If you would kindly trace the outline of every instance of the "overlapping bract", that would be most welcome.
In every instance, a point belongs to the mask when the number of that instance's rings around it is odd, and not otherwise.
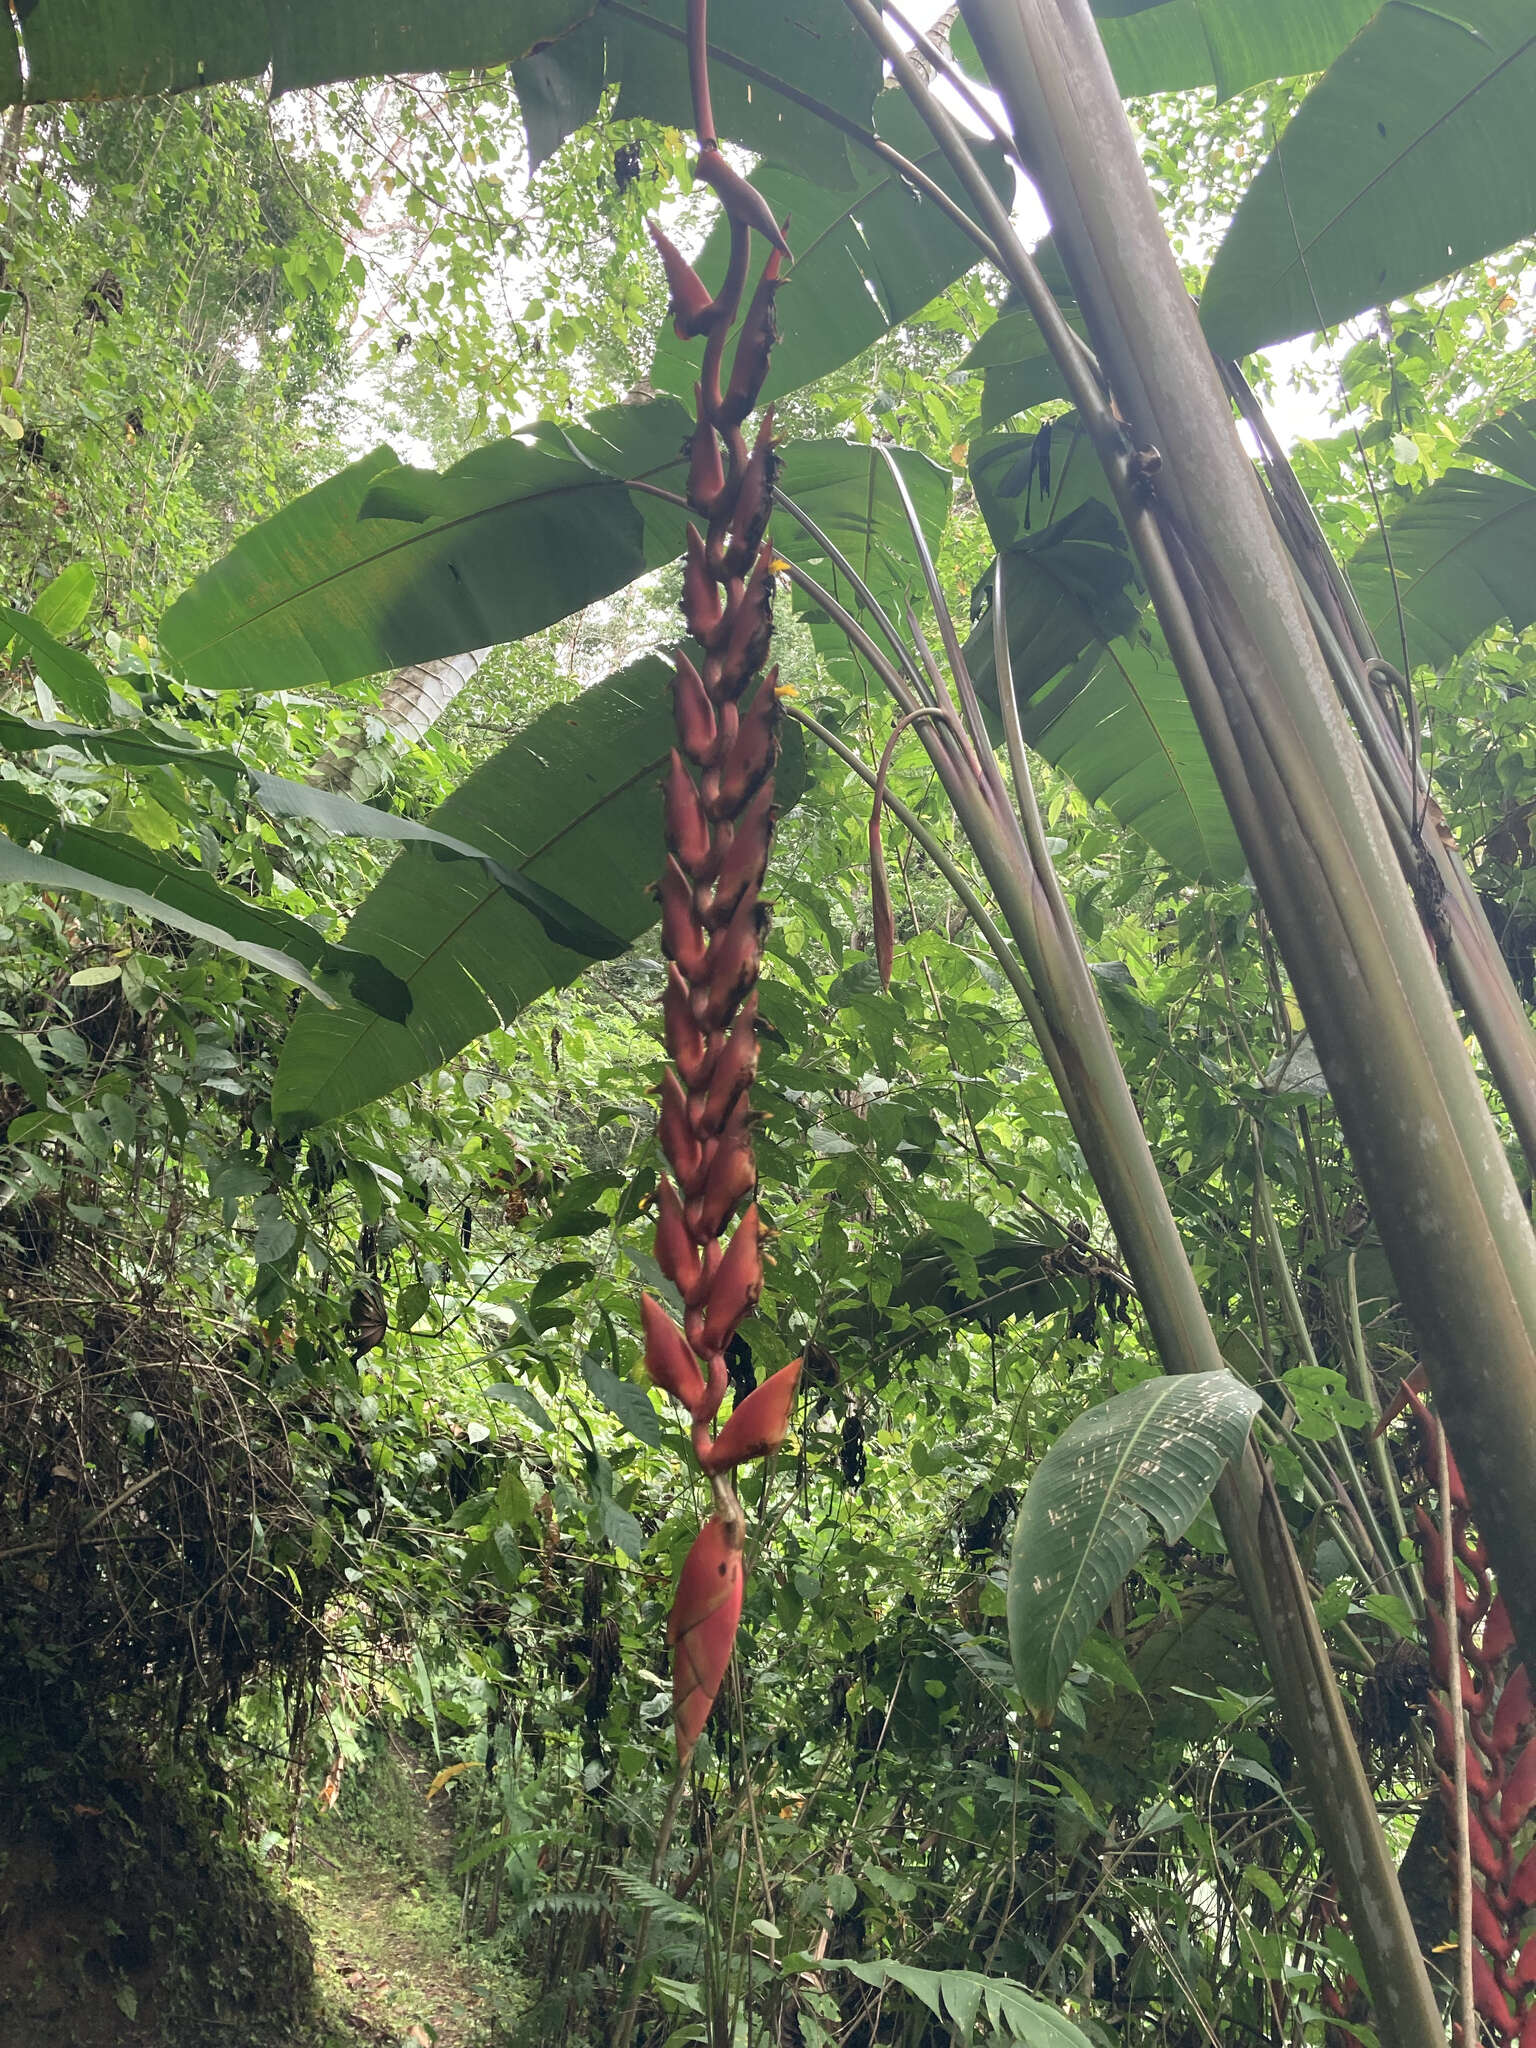
[[[668,1630],[673,1659],[675,1733],[680,1761],[685,1763],[702,1731],[729,1661],[744,1595],[743,1513],[726,1476],[744,1461],[776,1452],[787,1434],[800,1367],[789,1365],[739,1403],[717,1434],[714,1426],[728,1382],[726,1350],[763,1290],[762,1225],[756,1204],[749,1090],[757,1068],[757,978],[770,909],[759,897],[774,830],[773,772],[779,750],[776,671],[763,672],[772,635],[773,557],[766,535],[776,463],[770,410],[749,450],[742,429],[767,376],[783,237],[759,196],[705,145],[698,171],[723,199],[733,232],[728,279],[714,297],[658,228],[651,230],[666,271],[677,333],[706,339],[694,433],[689,444],[689,503],[701,522],[688,527],[682,597],[684,620],[702,660],[678,651],[674,689],[678,739],[664,787],[668,857],[657,887],[668,976],[663,1002],[666,1043],[673,1065],[662,1086],[658,1138],[670,1172],[658,1190],[656,1261],[684,1303],[682,1328],[651,1295],[641,1297],[646,1363],[651,1379],[688,1409],[694,1452],[714,1483],[716,1510],[695,1541],[682,1572]],[[728,381],[722,386],[724,350],[745,286],[751,229],[774,245],[738,333]]]
[[[1536,1800],[1536,1714],[1526,1665],[1514,1659],[1513,1625],[1493,1581],[1484,1544],[1470,1523],[1460,1475],[1450,1458],[1451,1524],[1466,1750],[1473,1921],[1473,1992],[1485,2039],[1499,2047],[1536,2048],[1536,1845],[1527,1838]],[[1434,1691],[1429,1699],[1442,1792],[1453,1821],[1447,1832],[1454,1864],[1456,1853],[1451,1634],[1443,1603],[1444,1554],[1441,1530],[1422,1506],[1416,1514],[1428,1601],[1426,1622]],[[1440,1426],[1411,1387],[1407,1389],[1434,1471],[1438,1458]]]

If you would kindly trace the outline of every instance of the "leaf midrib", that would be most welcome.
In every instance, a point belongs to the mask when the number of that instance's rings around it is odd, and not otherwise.
[[[531,507],[560,496],[597,489],[627,489],[684,467],[683,458],[677,456],[626,476],[601,472],[520,495],[493,500],[475,509],[434,522],[412,522],[410,535],[358,561],[351,562],[258,611],[247,611],[237,625],[199,644],[195,657],[184,653],[182,660],[202,657],[350,575],[367,572],[399,552],[440,538],[461,526],[503,513],[513,507]],[[389,473],[382,472],[370,482],[370,488]]]
[[[1286,279],[1299,267],[1310,290],[1307,256],[1384,180],[1392,176],[1418,150],[1506,69],[1517,63],[1536,46],[1536,33],[1499,61],[1424,128],[1304,240],[1298,234],[1295,238],[1295,255],[1279,270],[1278,279]],[[1282,138],[1272,161],[1282,169],[1289,132]]]
[[[1149,1402],[1144,1415],[1127,1438],[1108,1485],[1104,1488],[1099,1509],[1095,1516],[1087,1538],[1079,1547],[1077,1570],[1070,1582],[1070,1597],[1060,1602],[1057,1620],[1048,1638],[1047,1683],[1070,1610],[1075,1603],[1102,1526],[1115,1504],[1126,1467],[1145,1434],[1177,1390],[1177,1383],[1170,1379]],[[1127,1496],[1129,1502],[1148,1524],[1150,1514]]]

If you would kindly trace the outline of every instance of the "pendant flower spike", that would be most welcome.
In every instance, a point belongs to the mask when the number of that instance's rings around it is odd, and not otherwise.
[[[650,1294],[641,1299],[646,1366],[652,1380],[689,1412],[693,1450],[711,1482],[714,1508],[683,1564],[669,1626],[678,1761],[685,1765],[708,1718],[729,1662],[745,1593],[744,1516],[730,1476],[740,1464],[777,1452],[788,1431],[801,1365],[796,1360],[751,1392],[715,1430],[728,1379],[725,1351],[763,1290],[762,1227],[756,1203],[749,1092],[758,1058],[756,986],[770,909],[759,897],[774,832],[773,773],[779,750],[776,670],[764,671],[773,632],[773,557],[766,535],[777,463],[769,408],[749,449],[742,427],[761,393],[775,336],[774,303],[787,244],[765,201],[723,158],[713,137],[705,64],[704,0],[689,0],[689,43],[700,151],[696,174],[719,195],[731,228],[727,279],[714,295],[656,225],[650,231],[665,268],[676,334],[705,340],[693,433],[688,444],[690,523],[683,576],[682,616],[701,659],[677,652],[674,687],[677,739],[664,788],[667,863],[656,886],[668,972],[662,1012],[671,1068],[660,1091],[659,1140],[669,1170],[658,1190],[655,1258],[685,1306],[682,1328]],[[722,382],[726,346],[740,313],[754,231],[771,244],[768,259],[739,329],[728,375]]]

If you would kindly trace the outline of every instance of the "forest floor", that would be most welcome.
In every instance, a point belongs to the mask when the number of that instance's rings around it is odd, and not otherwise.
[[[452,1876],[455,1849],[451,1790],[427,1800],[432,1765],[396,1744],[343,1787],[332,1811],[307,1820],[289,1894],[311,1930],[327,2048],[491,2048],[496,2036],[495,1993],[459,1934],[460,1890]]]

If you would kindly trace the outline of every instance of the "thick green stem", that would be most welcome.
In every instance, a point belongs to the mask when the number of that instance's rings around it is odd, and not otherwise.
[[[1351,1915],[1381,2011],[1401,2020],[1395,2040],[1414,2048],[1441,2042],[1434,2003],[1389,1852],[1287,1525],[1256,1451],[1250,1445],[1241,1463],[1224,1477],[1214,1496],[1218,1514],[1292,1741],[1314,1792],[1320,1833]],[[1077,1132],[1143,1304],[1162,1360],[1173,1371],[1217,1370],[1224,1365],[1113,1044],[1074,927],[1053,913],[1039,931],[1035,958],[1013,908],[1019,883],[981,825],[961,815],[1048,1014],[1088,1113]],[[999,689],[1005,708],[1013,694],[1004,645],[999,656]],[[1012,747],[1016,782],[1024,759],[1020,739]],[[1053,898],[1061,904],[1059,886],[1047,860]]]
[[[1370,687],[1376,677],[1395,673],[1382,660],[1346,577],[1332,553],[1314,513],[1253,394],[1234,365],[1222,365],[1223,381],[1257,440],[1271,489],[1274,515],[1292,559],[1333,679],[1378,779],[1376,793],[1410,887],[1420,896],[1438,880],[1438,935],[1451,983],[1481,1046],[1529,1165],[1536,1172],[1536,1036],[1449,826],[1397,723],[1389,718]]]
[[[1005,815],[929,720],[918,728],[959,821],[989,881],[1023,969],[1010,974],[1032,1022],[1143,1304],[1159,1354],[1170,1371],[1222,1370],[1221,1356],[1044,841],[1020,729],[999,590],[997,597],[997,671],[1018,809]],[[1401,1892],[1286,1524],[1261,1525],[1265,1470],[1252,1445],[1216,1486],[1215,1505],[1292,1741],[1316,1795],[1320,1830],[1354,1925],[1383,1929],[1378,1942],[1361,1941],[1377,1975],[1384,1952],[1392,1968],[1418,1977],[1433,2010]],[[904,681],[855,618],[798,569],[790,577],[836,620],[906,711],[917,708]],[[1411,2026],[1400,2036],[1408,2048],[1428,2048],[1428,2038]],[[1412,2012],[1416,1997],[1412,1982],[1397,2003]],[[1289,1558],[1283,1572],[1272,1569],[1277,1549]]]
[[[1085,0],[965,0],[964,12],[1041,188],[1099,360],[1138,445],[1156,445],[1163,457],[1155,506],[1178,591],[1143,554],[1164,623],[1193,624],[1197,659],[1169,637],[1325,1070],[1406,1306],[1422,1335],[1432,1380],[1524,1651],[1536,1646],[1536,1245],[1411,897],[1400,872],[1282,548],[1188,299]]]

